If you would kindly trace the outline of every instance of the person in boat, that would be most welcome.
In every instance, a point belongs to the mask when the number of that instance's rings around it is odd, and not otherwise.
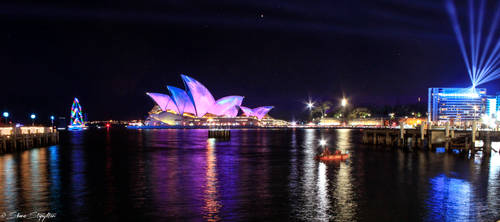
[[[323,151],[320,156],[326,156],[331,155],[331,154],[328,148],[325,147]]]
[[[321,154],[320,156],[327,156],[332,155],[332,154],[329,150],[328,148],[325,148]],[[340,155],[343,153],[339,150],[336,150],[333,154],[334,155]]]

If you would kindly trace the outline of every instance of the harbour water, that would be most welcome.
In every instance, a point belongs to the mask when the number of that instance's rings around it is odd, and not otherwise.
[[[49,221],[131,221],[177,220],[200,221],[245,221],[249,220],[340,221],[494,221],[500,219],[500,155],[495,153],[490,157],[479,156],[469,159],[452,154],[426,151],[408,151],[361,145],[361,131],[345,129],[327,129],[267,130],[263,129],[233,130],[228,141],[207,138],[207,130],[186,130],[178,129],[148,130],[102,129],[61,133],[59,145],[34,149],[16,153],[0,155],[0,220],[8,218],[13,212],[28,214],[34,212],[55,214]],[[338,149],[351,155],[347,162],[318,163],[313,157],[322,151],[317,142],[325,138],[331,151]]]

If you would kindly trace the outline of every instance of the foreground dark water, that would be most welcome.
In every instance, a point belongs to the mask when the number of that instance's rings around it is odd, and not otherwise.
[[[500,156],[496,152],[489,158],[476,157],[470,160],[450,154],[440,154],[429,152],[410,152],[359,145],[360,131],[342,129],[338,130],[234,130],[230,141],[219,141],[207,138],[207,130],[100,130],[71,133],[66,132],[61,135],[61,145],[42,148],[0,156],[0,221],[12,212],[29,213],[34,211],[56,213],[56,217],[48,221],[95,221],[99,220],[118,221],[213,220],[240,221],[244,220],[385,221],[494,221],[500,218]],[[314,156],[319,152],[318,141],[321,137],[327,139],[330,148],[351,152],[350,161],[343,163],[323,163],[313,160]]]

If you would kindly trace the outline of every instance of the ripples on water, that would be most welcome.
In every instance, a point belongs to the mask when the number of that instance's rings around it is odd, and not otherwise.
[[[493,221],[500,218],[500,158],[497,152],[489,158],[477,157],[470,160],[454,155],[428,152],[409,152],[359,145],[360,131],[342,129],[338,130],[233,130],[229,141],[207,139],[207,130],[107,130],[69,133],[62,133],[60,145],[0,156],[0,212],[56,212],[58,221],[119,220],[204,220],[209,221],[234,220],[368,221]],[[331,150],[337,149],[352,154],[348,162],[321,163],[313,159],[321,151],[317,142],[321,138],[327,139]]]

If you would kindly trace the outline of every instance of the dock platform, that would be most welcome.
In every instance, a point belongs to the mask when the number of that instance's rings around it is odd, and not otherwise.
[[[12,152],[38,147],[48,146],[58,144],[59,140],[59,135],[58,131],[50,127],[0,127],[0,154]]]
[[[382,145],[394,147],[401,147],[423,149],[432,149],[442,145],[448,151],[452,149],[456,149],[462,152],[469,151],[473,152],[482,151],[483,153],[490,154],[492,149],[491,144],[492,141],[500,141],[500,131],[483,130],[479,130],[474,126],[470,129],[456,129],[446,125],[445,128],[432,128],[421,125],[420,127],[407,129],[403,128],[389,128],[367,129],[362,130],[363,134],[362,141],[365,144]],[[479,140],[483,140],[483,146],[479,147],[475,147],[475,142]]]

